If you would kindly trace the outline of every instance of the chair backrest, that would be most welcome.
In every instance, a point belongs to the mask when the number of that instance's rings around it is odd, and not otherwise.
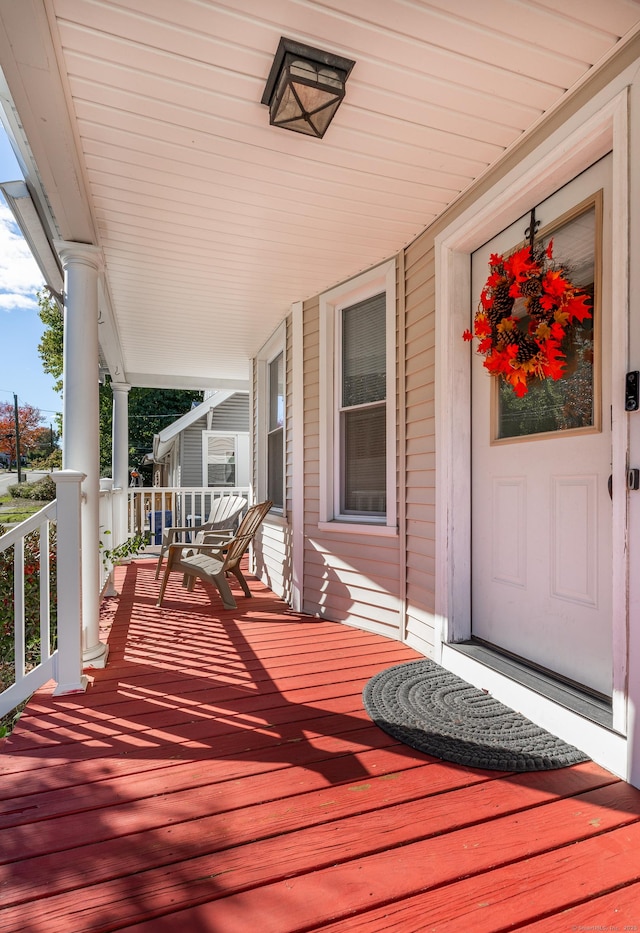
[[[220,530],[232,528],[236,517],[247,507],[247,500],[239,496],[234,495],[230,496],[222,496],[214,500],[211,511],[205,524],[213,530]]]
[[[273,505],[272,501],[268,500],[250,507],[241,521],[236,533],[229,542],[225,557],[225,569],[229,569],[238,564],[255,535],[260,525]]]

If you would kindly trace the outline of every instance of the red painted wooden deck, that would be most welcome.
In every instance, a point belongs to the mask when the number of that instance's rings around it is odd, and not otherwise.
[[[253,580],[254,600],[239,599],[239,611],[221,611],[218,595],[199,584],[190,596],[172,579],[164,608],[157,611],[153,561],[139,560],[117,571],[121,597],[104,605],[104,634],[111,646],[108,668],[96,672],[87,695],[53,699],[45,689],[32,699],[12,736],[0,743],[0,932],[5,933],[78,933],[123,930],[139,933],[288,933],[317,930],[333,933],[426,933],[475,933],[640,930],[640,793],[591,762],[558,771],[515,775],[477,770],[444,763],[400,745],[369,721],[360,703],[362,686],[379,669],[417,657],[411,650],[377,636],[290,612],[268,589]]]

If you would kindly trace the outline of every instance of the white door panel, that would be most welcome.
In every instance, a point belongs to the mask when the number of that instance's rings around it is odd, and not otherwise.
[[[477,638],[604,695],[611,696],[612,661],[611,578],[612,572],[611,503],[608,488],[611,459],[610,403],[610,194],[611,157],[605,158],[535,209],[544,229],[602,189],[602,259],[594,261],[601,292],[595,301],[591,350],[576,337],[576,358],[592,361],[594,403],[592,422],[577,429],[557,429],[499,437],[508,419],[531,423],[529,414],[508,414],[496,391],[495,380],[483,366],[483,357],[473,353],[472,371],[472,635]],[[488,275],[490,254],[509,252],[522,243],[529,219],[527,215],[473,255],[472,294],[477,302]],[[571,383],[562,378],[553,389],[561,415],[581,404],[579,372]],[[575,264],[580,266],[584,244],[578,228]],[[591,225],[601,227],[596,211]],[[555,259],[564,263],[565,257],[555,252]],[[525,404],[536,405],[533,396]]]

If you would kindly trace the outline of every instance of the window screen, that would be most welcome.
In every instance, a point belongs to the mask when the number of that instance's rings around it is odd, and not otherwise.
[[[353,513],[384,515],[386,510],[386,341],[385,337],[386,295],[382,293],[342,310],[342,372],[340,425],[341,429],[341,511],[346,514]]]

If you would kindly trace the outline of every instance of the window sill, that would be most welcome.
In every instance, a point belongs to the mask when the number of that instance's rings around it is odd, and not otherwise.
[[[398,527],[374,523],[365,521],[357,522],[346,520],[334,520],[325,522],[318,522],[318,529],[323,532],[340,533],[389,537],[398,537]]]

